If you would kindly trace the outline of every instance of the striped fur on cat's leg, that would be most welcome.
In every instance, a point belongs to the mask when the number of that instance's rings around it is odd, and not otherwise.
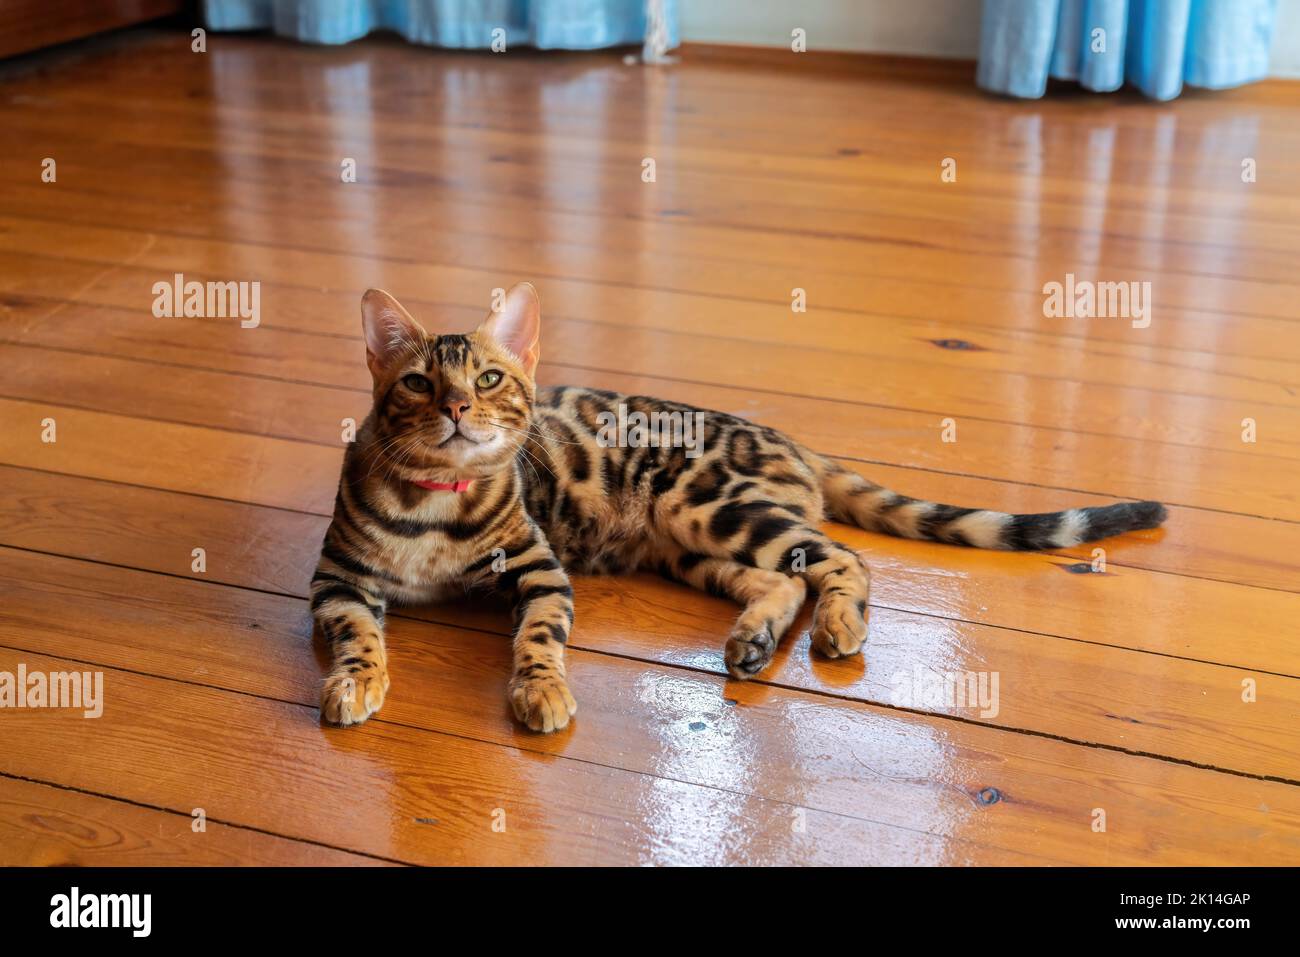
[[[814,529],[808,528],[809,535],[790,548],[791,563],[800,562],[806,566],[803,574],[820,595],[814,613],[811,641],[815,649],[830,658],[855,655],[860,651],[867,635],[867,612],[870,594],[870,578],[866,564],[857,553],[830,539]]]
[[[333,660],[333,669],[325,680],[321,698],[321,712],[326,721],[344,726],[362,722],[381,707],[390,684],[387,670],[383,628],[385,604],[383,598],[364,585],[360,579],[329,558],[331,549],[328,545],[311,583],[311,606],[314,617],[329,645]]]
[[[724,660],[729,673],[741,680],[751,677],[769,663],[779,642],[802,607],[806,594],[804,581],[778,572],[745,565],[726,559],[711,557],[674,548],[672,554],[662,559],[657,568],[664,576],[721,597],[727,597],[741,604],[742,610],[725,645]]]
[[[669,534],[687,551],[708,555],[758,569],[799,577],[820,594],[814,613],[813,642],[816,649],[831,658],[857,654],[865,640],[869,585],[867,568],[856,552],[833,540],[809,523],[809,516],[821,517],[823,502],[817,484],[818,474],[788,441],[771,442],[769,436],[736,429],[730,440],[730,470],[715,458],[697,466],[695,477],[663,498],[659,504],[660,520]],[[737,436],[748,435],[747,443]]]
[[[812,644],[820,653],[833,658],[854,655],[860,651],[867,634],[866,618],[870,588],[869,574],[865,564],[854,551],[828,537],[815,528],[786,518],[786,509],[766,502],[750,502],[750,525],[740,531],[748,536],[746,545],[733,554],[747,564],[787,575],[798,575],[819,595],[813,616]],[[765,529],[782,528],[756,548],[752,543],[763,537]]]
[[[550,732],[566,727],[578,707],[566,683],[564,651],[574,619],[573,594],[568,578],[540,530],[534,529],[533,540],[523,549],[507,556],[505,568],[500,574],[495,586],[514,595],[516,627],[513,643],[513,675],[508,687],[508,696],[516,717],[534,731]]]

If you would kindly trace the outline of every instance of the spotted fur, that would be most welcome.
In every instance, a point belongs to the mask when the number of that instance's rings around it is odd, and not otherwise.
[[[577,707],[566,683],[563,651],[573,624],[572,590],[566,572],[596,575],[646,569],[738,602],[743,608],[725,645],[724,662],[734,678],[750,678],[767,664],[811,588],[817,592],[812,638],[815,649],[831,657],[857,654],[865,640],[870,575],[859,555],[818,530],[825,517],[896,535],[986,548],[1029,549],[1060,547],[1161,523],[1165,509],[1153,501],[1016,516],[915,500],[882,488],[769,428],[730,415],[650,398],[575,387],[534,388],[541,311],[531,285],[512,288],[501,309],[469,335],[428,336],[391,296],[372,289],[363,299],[363,323],[375,405],[346,454],[333,516],[312,585],[312,610],[335,656],[321,699],[324,718],[343,725],[361,722],[381,706],[389,684],[382,627],[388,604],[432,601],[469,589],[493,589],[513,602],[516,623],[509,700],[519,720],[538,732],[564,728]],[[679,418],[699,413],[702,430],[691,447],[684,443],[610,443],[609,422],[632,413]],[[430,490],[414,483],[472,481],[466,492]]]

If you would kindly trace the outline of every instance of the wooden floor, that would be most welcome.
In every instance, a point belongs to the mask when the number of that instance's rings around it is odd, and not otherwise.
[[[7,863],[475,863],[1300,864],[1300,84],[1273,83],[1165,104],[1063,93],[1038,104],[991,99],[973,90],[967,68],[888,67],[690,49],[673,68],[627,67],[618,55],[453,54],[375,40],[327,50],[253,36],[211,35],[204,55],[181,32],[138,32],[0,66],[0,594],[0,671],[103,671],[104,716],[49,709],[0,710],[0,861]],[[873,556],[874,596],[866,654],[834,663],[810,655],[806,613],[760,680],[728,681],[720,657],[733,606],[652,578],[579,580],[570,676],[581,709],[569,730],[547,738],[519,730],[505,706],[509,617],[491,606],[411,608],[391,619],[393,688],[382,714],[352,731],[321,727],[316,705],[324,657],[303,599],[335,491],[343,420],[369,408],[357,299],[368,285],[391,289],[435,332],[471,328],[497,288],[525,278],[540,287],[546,318],[541,379],[647,392],[745,415],[780,428],[905,494],[1017,511],[1153,497],[1171,503],[1168,527],[1106,542],[1103,573],[1090,546],[1042,554],[993,554],[834,529]],[[1153,320],[1044,318],[1042,285],[1075,277],[1152,283]],[[185,279],[261,282],[261,320],[154,318],[152,285]],[[998,674],[998,713],[898,697],[899,675]],[[357,183],[340,182],[344,158],[357,160]],[[806,289],[808,312],[791,313],[794,288]],[[41,182],[43,158],[57,160],[57,182]],[[957,182],[940,181],[945,157],[957,160]]]

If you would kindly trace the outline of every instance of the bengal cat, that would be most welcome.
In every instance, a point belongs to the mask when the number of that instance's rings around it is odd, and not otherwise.
[[[332,650],[334,664],[321,693],[324,719],[342,725],[359,724],[381,707],[389,684],[383,628],[388,604],[432,601],[474,588],[490,588],[512,598],[516,622],[508,698],[518,719],[536,732],[565,728],[577,707],[565,680],[564,650],[574,619],[569,573],[609,573],[645,568],[734,600],[743,608],[724,646],[725,667],[738,680],[753,676],[767,664],[812,587],[818,594],[811,639],[816,650],[830,658],[858,654],[867,633],[869,572],[857,553],[822,534],[818,524],[828,518],[904,537],[988,548],[1031,549],[1062,547],[1162,523],[1166,510],[1156,502],[1125,503],[1042,514],[1016,515],[917,501],[882,488],[773,430],[729,415],[650,398],[575,387],[535,388],[534,375],[539,357],[540,304],[532,285],[513,286],[501,307],[470,334],[429,336],[392,296],[372,288],[362,299],[363,328],[373,385],[374,406],[346,454],[333,515],[312,584],[312,611]],[[666,426],[659,431],[635,426],[644,420]]]

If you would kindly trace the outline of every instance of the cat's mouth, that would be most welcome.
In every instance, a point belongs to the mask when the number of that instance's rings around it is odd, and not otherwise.
[[[426,478],[429,472],[451,471],[473,477],[495,471],[505,450],[496,433],[485,436],[470,434],[459,427],[440,437],[436,434],[426,434],[419,437],[414,448],[401,453],[398,474]]]

